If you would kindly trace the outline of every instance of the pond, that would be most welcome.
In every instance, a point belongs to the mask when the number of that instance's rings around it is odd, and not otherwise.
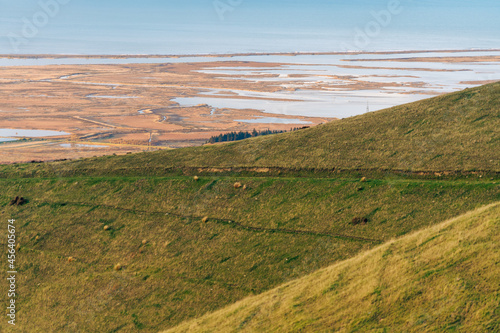
[[[39,137],[62,136],[71,135],[71,133],[60,131],[41,130],[19,129],[0,128],[0,137],[5,137],[9,138],[16,137],[32,137],[30,138]]]
[[[303,125],[312,124],[311,122],[298,119],[283,118],[269,117],[257,117],[259,118],[251,119],[236,119],[233,121],[246,123],[265,124],[298,124]]]

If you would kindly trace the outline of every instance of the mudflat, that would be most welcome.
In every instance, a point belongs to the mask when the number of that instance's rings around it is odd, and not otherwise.
[[[6,66],[0,67],[0,163],[8,163],[57,160],[192,146],[204,144],[211,136],[234,131],[288,130],[333,121],[339,118],[364,113],[461,89],[466,85],[477,85],[494,81],[499,73],[481,74],[488,68],[499,68],[500,57],[495,50],[487,54],[469,51],[409,52],[351,54],[331,53],[271,54],[238,55],[200,56],[195,61],[183,60],[184,56],[164,59],[160,56],[141,56],[144,60],[160,58],[159,63],[77,64]],[[60,134],[34,137],[20,133],[16,135],[2,133],[2,129],[64,131]],[[3,56],[8,60],[59,59],[63,56],[50,55]],[[66,59],[79,58],[127,60],[135,56],[64,56]],[[387,60],[395,65],[387,66]]]
[[[170,99],[181,97],[195,97],[200,91],[210,89],[229,90],[233,89],[270,92],[280,89],[269,83],[259,83],[231,81],[195,71],[209,65],[204,63],[190,64],[87,65],[40,66],[26,67],[2,67],[0,82],[1,103],[0,108],[0,128],[23,129],[40,129],[67,132],[71,135],[63,136],[25,139],[21,142],[11,141],[0,144],[0,163],[6,163],[67,158],[84,157],[114,153],[136,152],[144,150],[173,147],[180,147],[203,144],[211,136],[230,131],[250,131],[254,129],[288,130],[299,125],[283,123],[253,123],[237,122],[234,118],[250,120],[270,115],[257,110],[215,109],[205,104],[187,107],[181,107]],[[273,118],[296,119],[298,124],[305,123],[312,125],[325,122],[330,119],[311,117],[293,117],[273,114]],[[210,64],[210,66],[257,66],[250,63]],[[278,66],[269,63],[269,67]]]

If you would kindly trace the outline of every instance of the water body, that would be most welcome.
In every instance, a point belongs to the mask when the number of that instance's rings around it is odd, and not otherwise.
[[[88,147],[86,148],[107,148],[110,146],[102,145],[96,145],[86,144],[82,144],[64,143],[66,144],[61,144],[59,145],[60,147],[69,148]]]
[[[360,63],[354,62],[341,62],[341,59],[359,60],[362,59],[391,59],[400,58],[423,57],[474,56],[500,55],[500,51],[466,51],[453,53],[441,52],[426,52],[397,54],[369,54],[315,55],[261,55],[257,54],[253,55],[224,57],[216,56],[205,57],[203,56],[181,57],[163,57],[157,58],[139,57],[119,59],[113,58],[59,58],[55,59],[47,58],[29,58],[25,59],[7,58],[0,58],[0,66],[34,66],[57,65],[89,65],[136,64],[141,64],[146,63],[153,64],[176,63],[195,63],[199,62],[240,61],[272,62],[294,64],[305,64],[328,65],[336,64],[368,66],[369,64],[365,62]],[[61,79],[66,79],[76,76],[84,75],[86,74],[75,74],[61,77]],[[413,64],[418,67],[426,66],[418,63],[401,63],[400,67],[406,64]],[[397,63],[391,62],[387,62],[388,65]],[[500,47],[500,43],[496,47]]]
[[[121,95],[123,96],[101,95],[91,95],[93,94],[85,96],[88,98],[95,98],[112,99],[135,99],[140,97],[134,96],[129,96]]]
[[[307,121],[303,121],[299,119],[278,118],[274,117],[258,117],[254,119],[236,119],[233,121],[246,123],[263,124],[299,124],[303,125],[312,124],[311,122]]]
[[[19,59],[11,58],[0,58],[0,66],[34,66],[57,65],[102,65],[125,64],[139,64],[148,63],[152,64],[175,63],[190,63],[210,61],[231,61],[235,59],[227,57],[184,57],[178,58],[174,57],[156,58],[138,57],[140,58],[127,58],[123,59],[105,58],[56,58],[58,59],[42,58]],[[70,77],[62,77],[62,79],[66,79]]]
[[[269,56],[247,56],[240,59],[267,62],[288,63],[277,68],[238,67],[209,67],[199,71],[204,73],[218,75],[225,80],[244,80],[254,82],[272,82],[288,90],[295,90],[269,93],[232,90],[215,90],[201,91],[197,97],[177,98],[173,100],[183,106],[206,104],[216,108],[255,109],[269,113],[308,116],[343,118],[416,101],[445,93],[461,90],[479,84],[469,83],[490,80],[500,80],[500,62],[465,63],[386,61],[384,59],[406,58],[449,57],[500,55],[498,51],[489,52],[423,53],[376,55],[367,54],[354,56],[338,55],[299,55],[291,57],[273,55]],[[385,85],[377,88],[355,90],[349,89],[350,84],[363,83],[381,83]],[[366,59],[370,61],[344,61]],[[246,99],[234,98],[234,94]],[[321,91],[316,87],[322,85]]]
[[[16,129],[0,128],[0,137],[8,137],[6,138],[13,137],[41,137],[60,136],[64,136],[71,134],[61,131],[38,130]]]
[[[299,65],[285,66],[279,69],[269,70],[264,70],[266,74],[275,74],[277,77],[262,77],[254,72],[234,71],[229,68],[225,70],[204,70],[204,73],[223,74],[225,79],[242,80],[254,82],[275,82],[285,88],[294,87],[300,88],[309,85],[315,85],[319,83],[326,83],[330,85],[342,85],[347,84],[345,80],[335,78],[334,76],[349,76],[358,81],[407,84],[425,82],[426,86],[421,90],[438,90],[442,92],[449,92],[466,88],[471,85],[462,84],[463,81],[475,81],[500,79],[500,63],[485,65],[478,65],[468,64],[456,65],[448,72],[432,71],[413,69],[384,69],[362,68],[348,68],[320,65]],[[432,69],[439,69],[440,64],[431,63],[427,68]],[[292,75],[300,75],[300,77],[289,77]],[[405,64],[410,68],[413,64]],[[384,65],[379,63],[377,67]]]
[[[78,76],[86,75],[87,74],[79,73],[74,73],[76,74],[65,75],[58,78],[61,79],[66,79]]]
[[[6,142],[17,141],[17,139],[9,138],[0,138],[0,142]]]
[[[283,93],[276,95],[272,93],[251,93],[252,97],[260,96],[260,99],[223,98],[213,97],[186,97],[173,99],[173,101],[178,103],[182,106],[190,107],[202,104],[206,104],[216,108],[246,109],[250,109],[262,111],[266,113],[297,116],[323,117],[330,118],[344,118],[361,114],[366,113],[368,107],[369,111],[375,111],[423,99],[430,96],[418,95],[384,93],[376,91],[345,91],[339,92],[317,91],[297,91],[295,92]],[[270,100],[265,98],[288,97],[288,99],[296,99],[292,101],[286,99],[280,100]]]

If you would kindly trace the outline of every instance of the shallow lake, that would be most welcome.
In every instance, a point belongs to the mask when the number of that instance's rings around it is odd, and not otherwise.
[[[9,138],[14,137],[39,137],[58,136],[62,136],[69,135],[72,133],[68,133],[60,131],[38,130],[17,129],[1,128],[0,129],[0,137],[5,137]]]
[[[61,147],[68,148],[76,148],[80,147],[95,148],[107,148],[110,146],[103,145],[99,145],[83,144],[65,143],[64,144],[60,144]]]
[[[311,122],[298,119],[279,118],[273,117],[258,117],[254,119],[236,119],[233,121],[246,123],[263,124],[297,124],[304,125],[311,124]]]
[[[226,108],[237,109],[250,109],[262,111],[268,113],[295,116],[302,116],[336,118],[344,118],[365,113],[367,110],[374,111],[383,109],[406,103],[408,103],[430,97],[425,95],[407,94],[403,94],[373,91],[302,91],[274,93],[242,92],[233,89],[233,92],[243,97],[251,97],[254,99],[224,97],[223,98],[208,96],[176,98],[172,100],[182,106],[190,107],[202,104],[206,104],[212,107],[220,109]],[[270,100],[270,98],[279,98],[283,100]]]

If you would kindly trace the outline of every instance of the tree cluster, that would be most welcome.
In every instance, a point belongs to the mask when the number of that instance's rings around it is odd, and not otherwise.
[[[212,136],[208,141],[208,143],[213,143],[233,141],[237,141],[253,137],[275,134],[284,133],[288,131],[284,130],[270,130],[268,129],[260,131],[255,130],[254,128],[252,132],[243,131],[226,133],[216,136]],[[293,131],[303,129],[308,127],[303,127],[299,128],[294,128],[290,130]]]

